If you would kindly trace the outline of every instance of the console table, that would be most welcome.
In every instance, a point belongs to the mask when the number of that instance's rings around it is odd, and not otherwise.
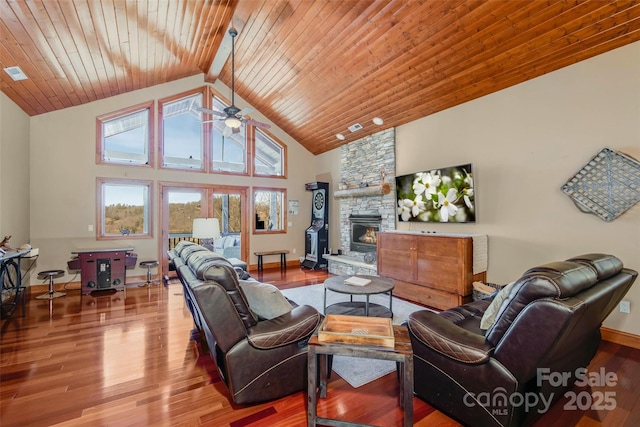
[[[443,310],[469,302],[472,298],[472,282],[477,281],[486,281],[487,245],[487,236],[483,235],[407,232],[390,231],[377,233],[377,270],[379,275],[393,279],[395,283],[394,295],[429,306]]]
[[[137,259],[137,255],[132,253],[134,247],[124,247],[120,248],[110,248],[82,249],[72,252],[76,257],[67,262],[70,270],[81,270],[81,293],[84,295],[89,294],[94,291],[114,289],[119,290],[125,290],[126,282],[126,267],[131,267],[136,265]]]

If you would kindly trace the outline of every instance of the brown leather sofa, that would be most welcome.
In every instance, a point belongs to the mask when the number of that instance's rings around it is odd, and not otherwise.
[[[553,400],[562,396],[584,372],[576,369],[586,368],[596,352],[601,339],[599,328],[602,322],[619,303],[637,277],[637,272],[623,267],[622,261],[612,255],[588,254],[565,261],[551,263],[530,269],[511,286],[497,312],[494,323],[485,331],[480,328],[480,321],[491,302],[490,298],[470,303],[438,313],[424,310],[411,314],[407,322],[414,350],[415,377],[414,388],[417,396],[463,424],[471,426],[515,426],[527,424],[546,411]],[[558,381],[559,375],[567,375],[567,381]]]
[[[204,342],[216,364],[221,377],[227,387],[233,402],[240,404],[252,403],[275,399],[301,390],[306,389],[307,355],[307,342],[321,322],[323,316],[310,306],[295,306],[290,312],[269,320],[261,320],[251,311],[246,298],[238,282],[238,275],[229,261],[219,255],[191,242],[179,242],[173,250],[169,251],[169,259],[183,286],[186,305],[193,316],[196,326],[204,338]]]

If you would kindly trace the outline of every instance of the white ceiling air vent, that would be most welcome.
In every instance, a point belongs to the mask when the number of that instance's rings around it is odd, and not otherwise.
[[[17,66],[12,67],[4,68],[4,70],[14,81],[18,81],[27,79],[27,77],[25,73]]]
[[[352,125],[347,128],[352,132],[358,131],[359,130],[363,128],[362,124],[356,123]]]

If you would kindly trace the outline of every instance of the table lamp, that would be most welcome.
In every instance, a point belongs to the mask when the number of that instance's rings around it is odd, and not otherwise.
[[[209,250],[213,250],[213,239],[220,237],[220,229],[219,222],[217,218],[197,218],[193,220],[193,227],[192,236],[201,240],[203,246]]]

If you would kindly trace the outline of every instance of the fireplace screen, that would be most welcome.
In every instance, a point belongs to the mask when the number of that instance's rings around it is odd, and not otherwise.
[[[377,234],[380,230],[381,216],[371,215],[351,215],[349,218],[351,223],[350,250],[356,252],[375,252],[377,243]]]

